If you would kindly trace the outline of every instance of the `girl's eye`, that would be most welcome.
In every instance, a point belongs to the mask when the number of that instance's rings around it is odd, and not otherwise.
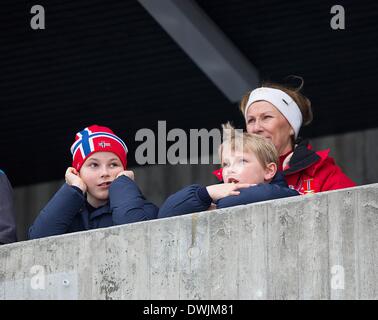
[[[252,118],[248,120],[248,123],[252,123],[256,120]]]
[[[223,163],[222,166],[223,168],[228,166],[230,164],[226,163]]]
[[[273,117],[269,115],[268,117],[268,115],[263,118],[265,119],[269,119]]]
[[[111,163],[111,165],[110,165],[112,168],[120,166],[117,164],[119,163]]]
[[[92,168],[94,168],[98,166],[97,163],[90,163],[89,167],[90,166]]]

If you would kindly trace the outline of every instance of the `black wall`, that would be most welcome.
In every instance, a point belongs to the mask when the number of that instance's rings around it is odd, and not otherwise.
[[[213,128],[228,120],[232,120],[239,126],[244,125],[236,104],[230,103],[223,95],[161,28],[137,1],[97,1],[93,0],[67,1],[7,1],[1,1],[0,36],[0,166],[8,175],[15,186],[63,178],[65,169],[70,163],[69,148],[77,131],[94,123],[109,126],[127,142],[130,151],[129,164],[135,165],[133,153],[139,144],[134,139],[136,131],[141,128],[157,129],[157,120],[166,120],[169,128]],[[263,79],[281,81],[289,74],[301,75],[305,80],[304,92],[312,101],[315,117],[312,126],[303,131],[303,135],[312,137],[378,127],[376,95],[377,59],[378,55],[377,30],[378,3],[374,1],[270,1],[252,1],[202,0],[197,2],[210,17],[259,70]],[[46,30],[32,30],[30,26],[30,8],[36,4],[43,5],[46,11]],[[336,3],[345,7],[346,29],[335,31],[330,28],[330,9]]]

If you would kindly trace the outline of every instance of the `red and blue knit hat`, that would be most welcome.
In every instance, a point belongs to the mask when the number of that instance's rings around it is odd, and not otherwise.
[[[120,138],[116,136],[112,130],[106,127],[95,125],[91,125],[76,134],[75,141],[71,147],[71,151],[73,158],[72,166],[78,171],[79,171],[86,159],[94,153],[97,152],[112,152],[118,156],[123,165],[124,169],[126,169],[127,161],[127,154],[128,150],[126,145]]]

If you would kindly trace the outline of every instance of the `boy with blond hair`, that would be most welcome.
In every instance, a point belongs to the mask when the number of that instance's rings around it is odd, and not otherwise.
[[[213,208],[222,208],[299,195],[297,191],[288,188],[282,173],[277,172],[278,160],[278,154],[272,142],[262,136],[246,133],[237,134],[235,129],[228,124],[223,127],[228,134],[224,135],[224,140],[219,149],[219,154],[222,166],[222,173],[223,183],[205,187],[197,184],[191,185],[170,196],[163,204],[160,209],[158,214],[158,218],[174,216],[203,211]]]

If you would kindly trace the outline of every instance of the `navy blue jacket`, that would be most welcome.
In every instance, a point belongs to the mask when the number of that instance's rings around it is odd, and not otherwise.
[[[17,241],[16,231],[16,227],[14,211],[13,206],[13,191],[10,183],[7,177],[4,172],[0,170],[0,244],[5,244]]]
[[[29,239],[33,239],[68,233],[112,226],[154,219],[157,217],[158,209],[155,205],[147,201],[142,194],[135,182],[131,179],[125,176],[121,176],[113,181],[109,188],[109,200],[107,204],[98,208],[93,211],[88,208],[88,204],[82,192],[77,188],[64,184],[42,210],[29,230]]]
[[[282,173],[278,172],[270,183],[264,183],[239,190],[240,194],[236,196],[228,196],[217,201],[215,203],[217,209],[269,200],[293,196],[299,195],[299,193],[295,190],[288,188]],[[196,184],[187,187],[170,196],[159,209],[158,218],[168,217],[198,212],[207,210],[213,202],[207,191],[206,187]]]

